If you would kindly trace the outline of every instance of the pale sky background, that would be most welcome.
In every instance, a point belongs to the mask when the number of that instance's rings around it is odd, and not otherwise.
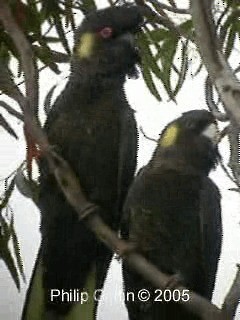
[[[126,85],[126,91],[131,106],[136,112],[136,117],[139,126],[143,127],[144,132],[150,137],[157,138],[163,127],[186,110],[206,108],[204,97],[203,84],[205,74],[203,70],[197,78],[193,79],[189,78],[177,97],[177,104],[168,101],[166,95],[160,104],[149,92],[141,77],[137,80],[129,80]],[[222,215],[224,231],[223,245],[213,302],[220,306],[226,293],[231,285],[236,272],[236,263],[240,263],[240,252],[239,248],[240,238],[240,198],[238,193],[229,190],[233,185],[219,166],[211,175],[212,179],[216,182],[222,193]],[[28,281],[31,275],[32,269],[39,245],[40,240],[39,227],[39,211],[31,202],[15,191],[11,201],[11,206],[14,212],[15,226],[19,239],[26,276]],[[98,320],[127,320],[127,314],[123,301],[119,302],[117,298],[121,293],[121,264],[115,259],[111,266],[105,286],[105,296],[104,301],[100,303],[98,314]],[[28,283],[22,283],[20,294],[17,290],[4,264],[0,260],[0,320],[19,320]],[[11,122],[21,138],[19,142],[11,138],[0,126],[0,179],[4,178],[18,166],[25,156],[25,145],[22,136],[22,125],[13,119]],[[138,169],[148,162],[155,147],[155,142],[149,141],[140,134],[140,142],[138,158]],[[60,80],[63,76],[57,77],[53,73],[45,72],[41,77],[40,81],[41,101],[52,85],[60,82],[58,92],[65,82]],[[225,138],[220,146],[220,151],[226,163],[228,159],[228,145]],[[235,319],[240,320],[240,307]],[[6,115],[1,109],[1,114]]]

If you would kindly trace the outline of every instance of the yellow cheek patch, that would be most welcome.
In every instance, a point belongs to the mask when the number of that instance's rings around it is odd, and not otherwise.
[[[77,48],[77,53],[80,58],[87,58],[91,56],[93,52],[93,49],[95,41],[95,37],[93,33],[86,33],[82,35],[80,39],[80,42]]]
[[[161,138],[159,142],[160,146],[165,147],[169,147],[175,144],[179,131],[179,129],[177,125],[176,124],[172,124],[169,128],[167,128],[165,132]]]

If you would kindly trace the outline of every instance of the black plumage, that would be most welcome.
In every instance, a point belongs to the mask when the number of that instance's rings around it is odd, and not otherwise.
[[[124,238],[133,242],[139,252],[166,274],[180,276],[185,286],[205,297],[211,299],[214,287],[216,272],[221,249],[222,231],[220,199],[220,194],[218,188],[208,176],[210,170],[214,168],[217,163],[219,155],[216,143],[217,139],[217,133],[216,124],[212,114],[204,110],[195,110],[185,113],[166,127],[161,134],[158,144],[151,160],[138,174],[129,191],[124,209],[124,217],[122,225],[122,234]],[[123,270],[125,293],[134,292],[135,296],[134,303],[130,298],[125,300],[129,315],[129,319],[133,320],[176,319],[193,320],[197,318],[186,311],[183,306],[173,302],[157,302],[153,300],[158,297],[159,292],[154,289],[151,285],[123,263]],[[138,299],[137,292],[143,288],[148,289],[151,293],[151,299],[147,302],[142,302]]]
[[[134,33],[138,31],[143,20],[139,8],[135,6],[123,6],[104,9],[92,13],[87,16],[75,34],[75,43],[71,66],[71,73],[65,88],[56,101],[48,117],[45,128],[50,144],[66,159],[80,180],[81,186],[88,199],[99,206],[99,214],[112,229],[118,230],[123,202],[134,174],[136,163],[137,139],[136,125],[133,112],[126,99],[123,85],[127,76],[136,75],[136,64],[140,61],[139,54],[134,42]],[[101,288],[111,259],[111,253],[78,218],[60,190],[44,158],[40,163],[40,189],[39,204],[41,212],[41,229],[42,239],[40,251],[36,264],[23,313],[23,319],[80,319],[80,313],[73,317],[68,316],[72,311],[72,303],[62,303],[60,298],[50,301],[50,289],[68,290],[72,289],[89,290],[88,286],[95,288]],[[30,305],[39,303],[34,295],[39,287],[43,288],[44,299],[41,309],[33,312]],[[92,309],[86,313],[81,313],[81,319],[92,319]],[[90,300],[94,299],[89,291]]]

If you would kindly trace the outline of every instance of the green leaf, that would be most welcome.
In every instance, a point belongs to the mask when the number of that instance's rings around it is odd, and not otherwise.
[[[58,37],[44,36],[43,35],[42,40],[43,40],[47,43],[59,43],[60,41],[60,39]]]
[[[19,277],[15,263],[11,253],[5,242],[1,238],[1,234],[0,237],[0,257],[5,263],[5,264],[7,267],[18,290],[19,292],[20,290],[20,282]]]
[[[19,192],[24,196],[33,200],[36,205],[38,201],[39,192],[39,188],[37,183],[32,180],[28,180],[23,173],[22,169],[18,169],[16,174],[15,179],[16,186]]]
[[[66,35],[63,27],[61,18],[58,16],[54,15],[54,21],[56,30],[63,46],[65,50],[69,55],[71,52],[69,48],[68,41],[66,37]]]
[[[23,3],[25,2],[19,1],[14,0],[10,2],[11,9],[16,21],[21,28],[24,32],[27,35],[31,33],[40,34],[41,32],[41,19],[40,21],[39,13],[37,8],[36,1],[27,1],[27,4]]]
[[[167,37],[169,33],[170,32],[166,29],[160,28],[162,29],[155,29],[148,32],[147,34],[153,43],[158,43],[165,40],[166,36]]]
[[[1,243],[1,239],[6,242],[7,243],[10,239],[11,233],[9,229],[9,225],[8,224],[1,214],[0,215],[0,238],[1,236],[0,240]],[[2,212],[2,208],[0,208],[0,213]]]
[[[146,35],[142,33],[138,35],[138,48],[139,46],[141,53],[142,51],[142,67],[143,77],[151,93],[160,101],[162,100],[159,94],[153,79],[152,74],[152,73],[156,75],[158,77],[157,78],[161,79],[161,72],[159,67],[155,59],[154,58],[152,53],[148,45],[147,39]]]
[[[186,41],[186,42],[182,44],[181,55],[181,64],[180,71],[178,74],[178,80],[175,88],[173,92],[173,96],[176,97],[176,96],[182,87],[184,82],[186,78],[186,76],[188,69],[188,56],[187,52],[188,48],[188,41]]]
[[[178,81],[174,89],[173,89],[171,84],[172,74],[172,70],[178,70],[174,65],[174,59],[177,51],[178,45],[180,39],[178,35],[168,30],[164,29],[158,29],[156,30],[148,31],[139,35],[139,45],[146,64],[152,73],[159,79],[160,79],[170,99],[174,100],[176,95],[182,86],[185,79],[186,71],[185,66],[187,62],[186,58],[182,59],[182,64]],[[182,28],[188,29],[191,28],[191,21],[187,21],[182,24]],[[153,43],[156,49],[158,53],[154,56],[150,48]],[[158,62],[161,62],[161,67],[160,67]]]
[[[44,20],[47,19],[49,19],[54,16],[60,16],[63,12],[64,11],[60,8],[59,3],[57,0],[53,0],[49,1],[42,1],[42,7],[41,14]]]
[[[18,269],[21,275],[25,283],[26,281],[23,265],[23,262],[21,257],[19,243],[16,232],[15,233],[14,222],[13,215],[12,215],[9,228],[11,233],[13,243],[13,247],[16,260]]]
[[[48,115],[48,114],[51,109],[52,104],[51,103],[52,98],[54,91],[57,86],[58,85],[56,85],[52,86],[52,87],[47,94],[44,101],[44,110],[46,115]]]
[[[35,55],[42,61],[44,65],[48,66],[51,70],[57,74],[61,73],[60,72],[60,71],[57,64],[53,60],[53,56],[52,52],[50,48],[46,46],[38,46],[34,45],[33,48]]]
[[[170,99],[174,100],[174,93],[171,87],[171,81],[172,69],[174,66],[174,59],[178,45],[179,37],[171,32],[172,31],[167,30],[164,34],[165,38],[163,39],[158,51],[157,55],[153,57],[154,62],[155,61],[160,61],[162,66],[161,69],[160,74],[155,73],[158,78],[160,78],[163,84],[165,89],[167,92]],[[157,64],[157,62],[154,63]]]
[[[10,198],[14,189],[15,185],[15,178],[13,178],[10,183],[6,189],[2,200],[0,204],[0,210],[1,210],[7,206]]]
[[[162,99],[159,93],[153,80],[153,78],[150,70],[144,62],[142,62],[142,74],[145,82],[149,90],[158,101],[161,101]]]
[[[61,52],[59,52],[52,50],[51,53],[53,61],[57,63],[69,63],[70,59],[70,56]]]
[[[15,93],[16,95],[16,86],[13,79],[14,79],[14,77],[11,71],[8,66],[1,57],[1,53],[0,56],[0,90],[7,95],[9,95],[11,98]]]
[[[24,118],[23,114],[19,112],[12,107],[7,103],[4,101],[0,100],[0,107],[1,107],[11,115],[18,119],[22,121],[24,120]]]
[[[169,38],[166,38],[158,54],[157,59],[159,58],[161,59],[162,67],[162,76],[164,84],[164,86],[168,94],[171,99],[174,99],[174,95],[171,86],[171,77],[172,73],[171,71],[173,66],[175,54],[177,49],[178,43],[178,37],[177,37],[172,34]]]
[[[161,79],[161,72],[160,68],[157,63],[155,58],[154,58],[153,54],[150,49],[150,44],[145,34],[143,33],[138,35],[138,48],[139,46],[141,53],[142,51],[142,56],[146,63],[149,69],[160,79]]]
[[[9,47],[9,43],[6,42],[9,40],[9,39],[4,32],[2,33],[0,33],[1,38],[0,47],[0,60],[2,65],[8,66],[8,65],[10,61]],[[5,35],[5,40],[4,38]],[[12,45],[12,42],[11,43]]]
[[[189,34],[189,36],[193,35],[194,31],[193,23],[192,20],[188,20],[184,22],[179,25],[180,30],[184,31],[184,33]]]
[[[17,135],[10,125],[4,117],[0,114],[0,127],[4,128],[8,133],[16,139],[18,139],[18,136]]]
[[[168,0],[169,4],[173,7],[177,7],[175,1],[173,0]]]
[[[230,55],[234,46],[236,37],[240,35],[240,22],[238,18],[239,14],[239,11],[237,11],[233,10],[229,15],[224,23],[220,25],[219,30],[219,37],[222,45],[224,45],[224,49],[227,59]]]
[[[3,260],[11,275],[18,290],[20,290],[20,282],[18,272],[12,255],[8,247],[8,245],[11,233],[8,225],[5,220],[1,217],[0,222],[0,259],[2,259]]]
[[[83,0],[78,4],[80,9],[84,15],[88,14],[90,11],[98,9],[97,8],[94,0]]]
[[[228,31],[228,35],[226,41],[225,50],[225,54],[227,58],[229,57],[231,53],[235,42],[236,34],[235,29],[234,31],[233,25],[231,26],[230,27]]]
[[[75,22],[74,18],[73,9],[74,4],[72,0],[65,0],[64,6],[65,4],[65,13],[64,11],[65,18],[65,26],[69,26],[70,23],[73,30],[74,28],[75,30]]]

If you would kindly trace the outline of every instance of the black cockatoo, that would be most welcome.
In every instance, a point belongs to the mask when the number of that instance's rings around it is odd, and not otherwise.
[[[137,72],[136,65],[141,61],[134,40],[135,33],[140,30],[143,19],[140,8],[136,6],[121,6],[95,11],[86,16],[80,27],[76,30],[70,77],[65,88],[56,101],[48,116],[45,129],[50,143],[69,164],[79,178],[81,186],[88,199],[99,206],[98,213],[112,229],[118,231],[123,202],[135,171],[137,146],[137,134],[134,114],[126,99],[124,88],[125,76],[135,76]],[[41,213],[41,226],[42,242],[24,307],[22,320],[54,319],[58,320],[93,319],[93,289],[101,289],[111,258],[111,253],[78,218],[76,214],[63,195],[47,165],[43,158],[40,162],[40,188],[39,205]],[[68,300],[78,299],[76,288],[79,294],[83,291],[90,295],[84,305],[72,303]]]
[[[135,179],[129,191],[124,208],[122,231],[123,238],[130,240],[136,246],[136,250],[142,254],[163,272],[173,276],[172,280],[180,278],[185,286],[210,300],[212,296],[221,248],[222,234],[220,195],[218,188],[208,176],[210,170],[214,168],[220,156],[216,145],[218,133],[215,120],[210,112],[203,110],[193,110],[185,113],[166,127],[161,134],[158,144],[150,162],[142,169]],[[174,302],[164,302],[164,293],[159,298],[160,292],[123,263],[123,270],[126,304],[130,320],[176,320],[194,320],[198,318],[190,314],[181,305]],[[137,293],[143,288],[149,290],[151,297],[148,301],[141,302]],[[132,297],[128,292],[134,292],[135,302]],[[187,300],[187,291],[181,298]],[[166,293],[166,300],[172,300]]]

